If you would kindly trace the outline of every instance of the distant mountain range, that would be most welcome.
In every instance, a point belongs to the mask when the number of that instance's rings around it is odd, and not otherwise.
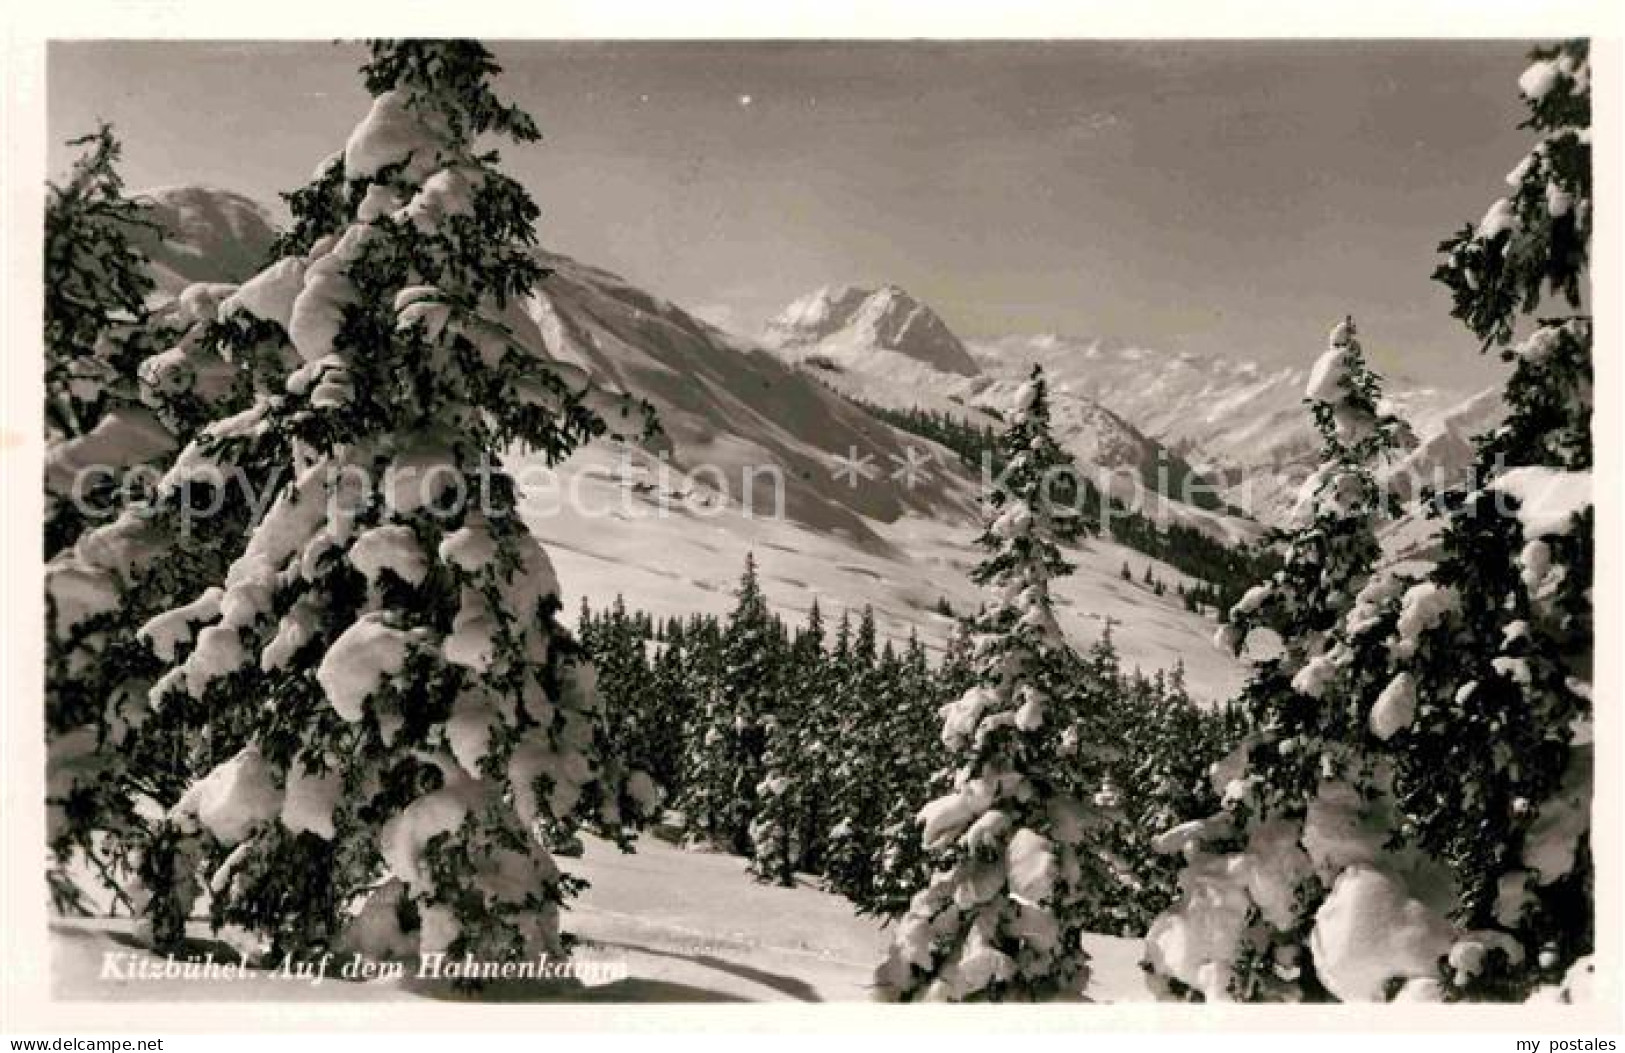
[[[1109,347],[1098,342],[1051,335],[1007,338],[977,345],[971,349],[982,363],[1037,363],[1074,394],[1099,401],[1190,462],[1196,470],[1219,486],[1223,500],[1267,523],[1281,522],[1296,500],[1299,484],[1316,463],[1319,441],[1303,400],[1309,366],[1323,347],[1323,333],[1305,334],[1304,366],[1271,369],[1244,358],[1207,358],[1191,354],[1171,355],[1133,346]],[[1469,435],[1497,415],[1495,390],[1473,393],[1390,384],[1384,394],[1392,411],[1408,422],[1423,442],[1450,428]]]

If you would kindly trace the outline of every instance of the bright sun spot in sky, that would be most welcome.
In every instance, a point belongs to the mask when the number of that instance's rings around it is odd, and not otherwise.
[[[741,94],[738,98],[739,105],[743,107],[749,107],[753,102],[753,97],[748,94]]]

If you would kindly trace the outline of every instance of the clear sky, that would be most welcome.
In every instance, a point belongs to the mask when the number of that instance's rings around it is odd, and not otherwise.
[[[1366,348],[1387,371],[1422,382],[1469,389],[1490,376],[1430,275],[1438,241],[1482,214],[1529,143],[1515,86],[1528,45],[1515,42],[1077,42],[1045,43],[496,43],[501,91],[535,115],[545,141],[504,155],[541,204],[546,245],[609,269],[712,319],[750,332],[795,297],[823,284],[896,282],[933,306],[966,338],[1053,331],[1180,351],[1307,364],[1336,318],[1355,312]],[[54,43],[49,55],[48,131],[54,144],[110,118],[126,144],[126,180],[135,188],[185,182],[213,183],[276,205],[276,192],[301,186],[365,111],[357,44]],[[64,170],[71,153],[55,144],[48,155],[53,175]]]

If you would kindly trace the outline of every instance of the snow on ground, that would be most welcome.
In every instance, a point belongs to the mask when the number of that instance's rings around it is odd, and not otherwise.
[[[415,999],[529,1002],[842,1001],[866,1000],[872,968],[882,959],[889,934],[877,920],[856,917],[848,901],[813,887],[806,878],[790,889],[756,883],[746,872],[744,859],[716,853],[687,851],[646,835],[631,855],[590,837],[582,858],[560,861],[566,870],[587,878],[592,886],[566,913],[566,928],[583,939],[575,957],[625,969],[625,979],[584,986],[577,981],[525,979],[494,982],[475,995],[455,990],[449,982],[408,975],[393,979],[345,980],[330,974],[318,984],[308,975],[254,969],[238,980],[130,979],[132,955],[157,967],[162,961],[139,947],[123,919],[60,919],[52,924],[54,996],[62,1000],[254,1001],[389,1001]],[[1092,935],[1085,940],[1094,962],[1094,976],[1085,994],[1095,1001],[1150,1000],[1139,969],[1140,940]],[[192,956],[214,951],[216,962],[236,962],[236,955],[200,921],[194,923]]]

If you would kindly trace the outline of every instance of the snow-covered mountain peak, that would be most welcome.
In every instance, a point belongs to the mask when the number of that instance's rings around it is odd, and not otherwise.
[[[769,598],[793,616],[819,601],[825,610],[873,608],[882,633],[898,640],[917,630],[929,647],[942,646],[954,625],[953,611],[973,610],[979,593],[968,572],[981,556],[975,545],[978,478],[952,450],[886,423],[850,397],[892,406],[931,408],[986,427],[998,423],[981,405],[1007,405],[1016,377],[948,373],[902,353],[854,340],[855,367],[797,366],[797,354],[732,337],[623,278],[583,262],[538,250],[538,261],[552,273],[502,318],[523,344],[588,371],[599,383],[646,398],[656,409],[664,433],[649,449],[597,441],[549,472],[543,455],[513,451],[511,466],[526,482],[522,511],[567,586],[600,600],[615,593],[660,616],[729,610],[744,551],[756,553]],[[1058,619],[1080,643],[1116,624],[1115,643],[1126,663],[1159,669],[1181,659],[1196,697],[1225,698],[1239,687],[1246,670],[1229,655],[1207,646],[1212,625],[1171,597],[1121,582],[1119,570],[1132,557],[1137,567],[1153,562],[1108,539],[1096,539],[1072,554],[1081,569],[1058,589]],[[188,186],[152,193],[172,243],[153,255],[161,294],[176,295],[191,281],[242,282],[265,266],[274,235],[262,209],[233,193]],[[1079,405],[1060,410],[1074,446],[1096,459],[1123,463],[1131,477],[1157,448],[1101,407]],[[913,314],[906,292],[894,288],[816,295],[803,305],[812,316],[846,302],[853,333]],[[1212,520],[1216,534],[1251,525],[1192,508],[1182,519]],[[1157,572],[1170,582],[1185,580],[1170,564]]]
[[[875,288],[845,285],[823,287],[797,300],[766,327],[765,342],[780,349],[807,354],[821,354],[830,359],[853,361],[878,353],[892,352],[945,373],[973,377],[981,370],[964,345],[933,310],[896,285],[888,284]]]
[[[1319,442],[1303,400],[1310,377],[1309,364],[1266,364],[1241,353],[1226,356],[1167,352],[1050,334],[1036,337],[1015,336],[976,345],[972,351],[988,373],[999,373],[999,362],[1042,363],[1056,389],[1094,400],[1132,423],[1141,432],[1187,458],[1207,478],[1225,484],[1224,500],[1266,522],[1280,522],[1294,505],[1299,483],[1315,463]],[[1440,419],[1460,403],[1462,393],[1394,383],[1387,388],[1387,408],[1408,421],[1423,439],[1441,429]]]

